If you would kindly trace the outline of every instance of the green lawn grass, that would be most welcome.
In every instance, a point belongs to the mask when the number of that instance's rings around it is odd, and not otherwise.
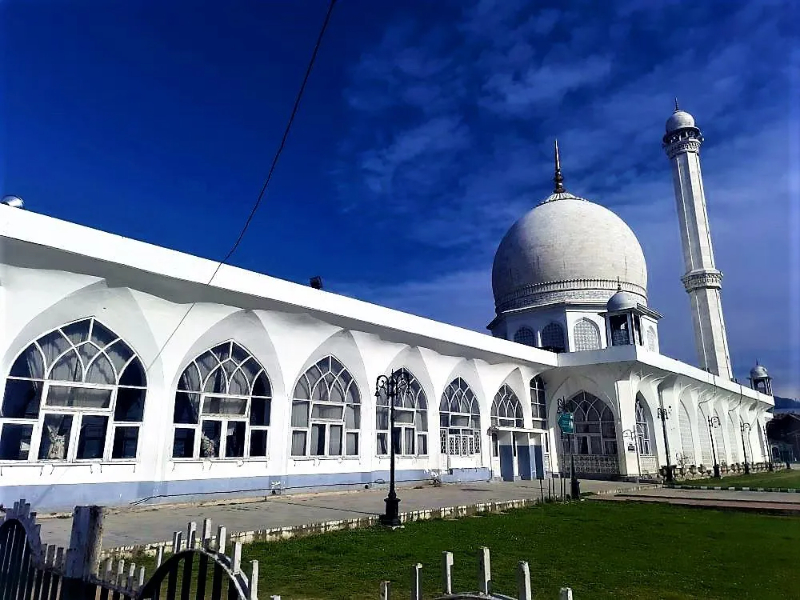
[[[495,592],[515,595],[515,572],[518,560],[529,561],[535,598],[557,598],[561,586],[573,587],[576,600],[606,598],[689,599],[766,599],[796,597],[800,588],[800,519],[639,503],[612,503],[587,500],[580,503],[547,505],[464,519],[415,522],[393,532],[380,528],[337,532],[280,542],[251,544],[243,549],[243,563],[249,573],[249,559],[260,561],[260,597],[279,594],[286,600],[318,598],[333,599],[376,598],[381,580],[392,580],[393,597],[409,597],[411,565],[423,563],[425,598],[439,594],[441,552],[454,551],[454,583],[457,591],[477,590],[477,551],[482,546],[490,547]],[[152,573],[152,560],[146,560],[148,573]]]
[[[755,473],[748,475],[742,475],[726,476],[719,479],[712,478],[689,480],[680,482],[681,485],[700,486],[745,487],[760,488],[783,488],[800,489],[800,470],[794,469],[792,470],[777,470],[773,472],[765,472]]]

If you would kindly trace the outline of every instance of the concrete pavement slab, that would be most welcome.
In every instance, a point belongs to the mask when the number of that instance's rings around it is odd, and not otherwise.
[[[309,524],[342,519],[350,519],[382,513],[387,489],[383,488],[369,490],[297,495],[274,496],[256,501],[234,501],[202,504],[109,510],[104,519],[104,549],[171,540],[173,530],[184,530],[188,521],[201,523],[204,518],[209,518],[217,525],[225,525],[230,533]],[[438,486],[429,485],[398,488],[398,494],[401,499],[400,512],[489,502],[542,497],[539,482],[535,480],[511,482],[479,482]],[[67,545],[69,541],[71,518],[44,518],[40,517],[42,541],[48,544]],[[636,483],[582,480],[581,491],[603,494],[638,488]],[[559,480],[551,480],[556,491],[560,486]],[[541,488],[547,496],[547,480]]]

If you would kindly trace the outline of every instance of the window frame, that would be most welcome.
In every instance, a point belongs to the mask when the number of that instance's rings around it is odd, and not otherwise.
[[[362,442],[362,404],[360,391],[353,375],[338,358],[332,355],[327,355],[306,369],[297,380],[292,391],[289,428],[289,458],[293,460],[316,459],[357,459],[361,458]],[[312,436],[315,427],[324,427],[325,435],[324,454],[312,454]],[[341,407],[342,415],[339,420],[313,416],[315,406]],[[341,450],[338,454],[330,452],[330,435],[331,427],[341,426]],[[341,402],[334,400],[315,399],[318,387],[324,384],[327,389],[327,398],[331,398],[331,391],[340,383],[338,391],[342,398]],[[293,425],[294,407],[302,403],[307,406],[305,426]],[[303,454],[294,453],[294,440],[297,433],[305,434]],[[357,426],[347,427],[348,409],[352,410]],[[309,398],[303,398],[297,394],[305,380]],[[355,439],[355,453],[348,452],[348,439]],[[312,382],[310,375],[314,370],[318,370]],[[329,375],[333,376],[333,380],[325,383]],[[347,401],[352,397],[356,401]],[[334,362],[337,368],[334,373]],[[347,381],[343,383],[345,374]]]
[[[7,392],[9,381],[25,381],[41,386],[38,396],[38,414],[34,417],[0,417],[0,441],[7,425],[27,426],[31,428],[27,459],[0,459],[1,465],[40,464],[62,465],[75,464],[104,463],[122,464],[139,462],[141,450],[141,434],[147,400],[147,374],[140,357],[126,341],[94,316],[71,321],[44,333],[28,344],[14,359],[5,380]],[[104,408],[76,406],[59,406],[47,403],[52,387],[91,390],[104,390],[109,392],[108,406]],[[64,456],[60,458],[39,458],[47,416],[63,417],[70,416],[72,420],[66,442]],[[86,458],[78,457],[78,451],[83,432],[84,417],[100,417],[106,419],[101,456]],[[120,389],[137,390],[142,393],[141,419],[126,421],[114,418]],[[114,448],[117,432],[121,429],[136,429],[136,450],[133,456],[114,458]],[[41,360],[41,377],[25,377],[12,374],[19,360],[25,360],[29,351],[36,352]],[[51,379],[60,362],[74,353],[81,371],[80,380]],[[102,356],[112,366],[115,383],[97,383],[85,381],[92,368]],[[49,359],[41,344],[44,340],[54,335],[66,345],[60,350]],[[137,362],[143,385],[121,385],[120,381],[129,368],[136,368]],[[119,366],[107,350],[121,347],[128,356]],[[88,322],[86,331],[81,333],[77,342],[72,339],[70,329],[80,326]],[[100,327],[106,341],[96,339],[96,326]],[[80,349],[85,345],[95,348],[90,356]],[[0,408],[4,406],[6,397],[4,392]]]
[[[521,403],[518,397],[511,387],[505,382],[499,389],[493,400],[490,412],[490,418],[491,426],[518,429],[524,429],[524,414]],[[508,409],[513,410],[515,416],[509,417]],[[500,416],[501,409],[505,409],[505,416]]]
[[[414,391],[407,391],[403,398],[395,398],[395,412],[412,413],[412,423],[395,421],[395,426],[394,430],[398,431],[399,449],[395,446],[395,456],[405,458],[427,457],[429,453],[429,437],[428,406],[427,397],[422,386],[413,374],[404,367],[395,372],[395,376],[404,373],[408,376],[408,388]],[[391,427],[390,405],[383,395],[376,398],[376,445],[375,452],[378,457],[385,457],[390,456],[391,445],[395,442],[394,431],[388,432]],[[408,452],[407,431],[411,431],[413,448],[413,452]],[[425,428],[418,431],[416,415],[421,415]],[[381,413],[385,411],[386,427],[381,427]],[[381,437],[385,438],[385,452],[381,452]],[[420,452],[422,438],[424,440],[425,452]],[[413,406],[408,406],[404,403],[409,397]]]
[[[533,429],[539,429],[546,430],[548,426],[546,399],[546,390],[544,381],[539,374],[530,379],[529,385],[531,396],[531,403],[532,425]]]
[[[440,420],[440,449],[442,453],[451,456],[473,457],[481,454],[481,429],[480,424],[481,418],[479,401],[469,385],[463,378],[458,377],[449,383],[442,395],[439,408]],[[467,419],[467,425],[453,424],[452,417]],[[453,401],[458,403],[459,409],[466,408],[468,410],[451,411]],[[469,407],[462,403],[462,398],[469,398]],[[451,395],[447,394],[452,391]]]
[[[173,397],[172,437],[169,460],[177,462],[216,461],[265,461],[270,459],[269,448],[273,398],[272,383],[265,366],[245,347],[231,338],[205,350],[188,362],[181,372]],[[244,400],[244,411],[240,414],[204,411],[206,399]],[[179,395],[187,395],[190,403],[197,401],[195,423],[178,423],[175,419]],[[244,423],[244,432],[241,456],[228,456],[228,431],[230,424]],[[213,442],[204,432],[204,424],[212,422],[219,423],[220,431],[215,456],[204,455],[203,445],[204,437]],[[193,431],[192,449],[191,456],[175,456],[178,431]],[[251,420],[254,399],[262,400],[269,404],[267,425],[252,425]],[[266,431],[265,454],[252,455],[252,434],[257,431]],[[230,393],[231,383],[240,371],[249,383],[249,394]],[[205,391],[214,376],[221,371],[225,378],[225,392]],[[209,355],[214,356],[217,362],[204,375],[200,365],[203,358]],[[265,395],[255,394],[255,389],[262,375],[266,384]],[[193,367],[199,377],[196,383],[198,389],[190,390],[192,382],[188,374]],[[215,352],[227,345],[227,353],[221,361]],[[228,372],[223,363],[235,363],[234,367]],[[255,365],[254,369],[246,371],[247,364]],[[234,359],[234,351],[238,352],[241,358]],[[191,382],[183,386],[184,379]]]

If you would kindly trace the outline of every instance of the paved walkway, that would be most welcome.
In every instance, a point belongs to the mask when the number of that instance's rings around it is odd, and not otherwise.
[[[614,495],[604,496],[603,500],[652,502],[667,503],[675,505],[743,511],[768,513],[800,516],[800,495],[794,493],[744,491],[681,489],[654,487],[649,489],[637,490],[627,490]]]
[[[204,518],[211,518],[215,527],[224,524],[231,533],[278,527],[302,525],[342,519],[350,519],[382,513],[387,492],[386,488],[347,492],[276,496],[265,500],[246,502],[229,501],[224,503],[153,507],[110,511],[104,518],[104,549],[171,540],[173,531],[185,529],[187,522],[196,521],[200,527]],[[429,485],[398,489],[401,512],[489,502],[541,497],[539,481],[520,481],[516,482],[482,482],[436,487]],[[47,544],[68,545],[71,525],[70,518],[45,518],[39,518],[42,542]],[[632,490],[640,486],[632,483],[581,480],[581,492],[608,493],[620,490]],[[547,480],[543,491],[547,494]]]

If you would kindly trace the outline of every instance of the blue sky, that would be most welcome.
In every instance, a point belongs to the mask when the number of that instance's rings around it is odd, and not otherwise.
[[[669,165],[660,144],[675,95],[704,131],[702,163],[717,264],[724,274],[723,302],[735,372],[742,379],[757,358],[772,371],[776,392],[800,397],[800,54],[792,23],[800,21],[797,9],[782,1],[635,2],[403,1],[339,0],[293,130],[265,200],[231,263],[299,283],[322,274],[327,289],[481,331],[494,315],[490,276],[493,251],[510,225],[552,191],[552,138],[559,137],[567,189],[617,211],[639,236],[648,262],[650,305],[662,312],[662,350],[670,356],[695,363],[688,299],[680,282],[683,267]],[[213,259],[221,259],[234,241],[258,193],[279,140],[327,6],[327,1],[195,1],[0,0],[1,113],[0,192],[21,195],[30,210]]]

